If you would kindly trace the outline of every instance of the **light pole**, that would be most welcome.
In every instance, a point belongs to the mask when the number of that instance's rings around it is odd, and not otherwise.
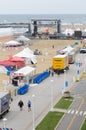
[[[5,130],[6,128],[6,123],[7,119],[5,118],[3,118],[3,124]]]
[[[77,80],[80,80],[80,72],[81,62],[79,58],[78,57],[77,64]]]
[[[66,72],[68,70],[64,70],[64,88],[63,92],[67,91],[68,84]]]
[[[63,94],[65,92],[65,88],[66,76],[66,70],[64,70],[64,85]]]
[[[51,82],[51,112],[53,109],[53,83],[52,85],[53,81],[52,79]]]
[[[34,101],[35,95],[33,93],[32,98],[32,113],[33,125],[33,129],[31,130],[35,130],[35,122],[34,109]]]

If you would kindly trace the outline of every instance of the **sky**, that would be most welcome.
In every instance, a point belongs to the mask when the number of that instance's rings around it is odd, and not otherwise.
[[[86,0],[0,0],[0,14],[86,14]]]

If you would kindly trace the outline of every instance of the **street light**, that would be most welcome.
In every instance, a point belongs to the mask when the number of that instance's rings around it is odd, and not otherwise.
[[[34,101],[35,95],[33,93],[32,98],[32,112],[33,124],[33,129],[31,130],[35,130],[35,123],[34,110]]]
[[[66,74],[66,70],[64,70],[64,74],[65,72],[64,77],[64,91],[63,92],[67,91],[66,90],[66,87],[68,87],[68,83]]]
[[[4,130],[6,127],[6,123],[7,119],[5,118],[3,118],[3,122]]]
[[[53,84],[51,84],[51,112],[53,109]],[[51,80],[51,83],[53,83],[53,80]]]
[[[64,85],[63,94],[65,92],[65,88],[66,76],[66,70],[64,70]]]
[[[80,72],[81,62],[79,58],[78,57],[77,64],[77,80],[81,79],[80,78]]]

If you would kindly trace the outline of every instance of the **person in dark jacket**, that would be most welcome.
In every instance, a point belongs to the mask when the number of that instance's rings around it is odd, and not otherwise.
[[[21,99],[18,103],[19,108],[20,106],[20,111],[22,111],[24,104],[22,100]]]
[[[31,101],[29,99],[27,106],[28,104],[28,111],[31,111]]]

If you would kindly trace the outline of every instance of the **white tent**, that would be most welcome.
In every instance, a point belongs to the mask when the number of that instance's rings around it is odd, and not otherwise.
[[[16,56],[28,59],[28,62],[32,61],[35,65],[37,62],[36,57],[33,53],[33,51],[28,48],[25,48],[24,50],[20,52],[13,56]]]
[[[76,31],[81,31],[81,29],[80,28],[76,28]]]
[[[70,46],[68,46],[63,49],[61,51],[67,54],[74,51],[74,48]]]
[[[70,36],[74,34],[74,30],[70,28],[67,29],[62,33],[68,36],[69,34]]]
[[[86,32],[86,28],[82,31],[85,32]]]
[[[19,36],[16,40],[20,42],[27,42],[31,39],[24,37],[26,36]]]
[[[19,75],[17,74],[21,75],[20,74],[25,76],[30,75],[28,76],[34,75],[36,69],[32,67],[27,66],[25,67],[24,67],[14,72],[14,74]]]
[[[5,42],[4,45],[6,47],[13,47],[20,46],[22,43],[12,40],[11,41]]]
[[[19,86],[17,85],[22,86],[27,83],[27,84],[31,82],[32,78],[36,72],[36,68],[27,66],[26,66],[22,68],[12,73],[11,72],[11,77],[12,83],[13,85],[17,86]],[[23,79],[21,79],[18,77],[23,77]],[[16,78],[17,76],[17,80]]]

